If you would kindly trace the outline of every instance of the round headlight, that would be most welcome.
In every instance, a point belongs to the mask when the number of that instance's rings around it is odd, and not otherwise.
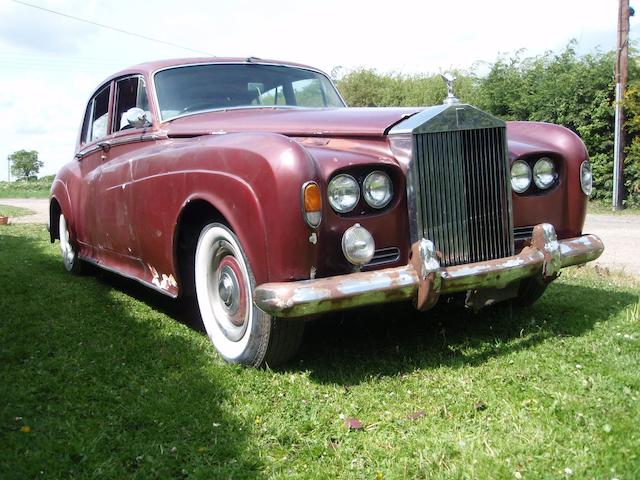
[[[548,189],[555,181],[557,176],[553,162],[550,158],[542,157],[535,164],[533,170],[533,178],[537,187],[541,189]]]
[[[511,183],[513,190],[517,193],[522,193],[526,191],[529,187],[531,183],[532,178],[532,174],[531,169],[527,163],[521,160],[516,160],[518,161],[514,162],[511,168]]]
[[[391,180],[388,175],[380,171],[375,171],[369,174],[368,174],[363,183],[363,195],[367,204],[374,208],[380,209],[386,206],[391,200],[393,193],[393,189]]]
[[[360,189],[358,183],[351,175],[341,174],[335,177],[329,182],[328,189],[328,199],[330,204],[335,211],[341,213],[345,213],[351,211],[355,207],[359,200],[360,196]]]
[[[583,161],[580,168],[580,180],[582,191],[588,196],[592,193],[593,187],[593,180],[592,169],[589,161]]]
[[[342,239],[342,249],[346,259],[351,263],[358,266],[367,264],[373,257],[375,249],[374,239],[368,230],[358,224],[355,224],[344,232]]]

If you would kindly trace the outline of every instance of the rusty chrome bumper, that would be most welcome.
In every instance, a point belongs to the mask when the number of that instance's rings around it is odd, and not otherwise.
[[[583,264],[599,257],[604,249],[602,241],[594,234],[558,241],[553,226],[549,224],[539,224],[534,228],[531,244],[516,255],[504,258],[470,264],[447,267],[440,267],[432,241],[424,239],[413,244],[410,263],[404,266],[366,272],[360,272],[325,278],[292,282],[268,283],[257,286],[255,293],[255,303],[261,310],[278,317],[295,317],[373,304],[412,299],[417,309],[426,310],[434,306],[440,295],[477,289],[503,288],[515,281],[536,276],[550,281],[557,276],[560,269],[569,266]]]

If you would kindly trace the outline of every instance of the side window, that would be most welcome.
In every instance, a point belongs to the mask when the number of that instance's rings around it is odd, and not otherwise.
[[[143,110],[147,121],[151,118],[144,79],[138,75],[120,80],[116,82],[116,92],[112,131],[116,132],[122,130],[135,127],[129,123],[125,116],[126,112],[132,108],[139,108]],[[143,126],[149,122],[144,122],[139,126]]]
[[[108,132],[108,112],[110,88],[107,86],[95,96],[92,102],[92,108],[90,116],[91,120],[91,124],[89,128],[88,137],[85,137],[87,141],[95,140],[106,136]]]
[[[292,82],[292,85],[297,104],[306,106],[307,107],[324,107],[328,105],[323,87],[319,79],[305,79]]]

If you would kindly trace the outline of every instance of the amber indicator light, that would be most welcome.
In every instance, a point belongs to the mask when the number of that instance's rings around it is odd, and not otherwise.
[[[313,183],[309,183],[309,184],[305,186],[304,191],[303,200],[304,198],[304,208],[305,212],[317,212],[321,211],[321,199],[320,190],[317,184]]]

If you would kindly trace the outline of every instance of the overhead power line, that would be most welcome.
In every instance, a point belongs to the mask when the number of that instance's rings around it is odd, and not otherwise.
[[[118,32],[124,34],[144,39],[148,41],[154,42],[181,49],[209,56],[214,56],[211,53],[195,49],[170,42],[127,31],[123,29],[107,25],[79,17],[71,15],[36,5],[19,0],[11,0],[15,3],[67,18],[96,26],[102,28]]]

